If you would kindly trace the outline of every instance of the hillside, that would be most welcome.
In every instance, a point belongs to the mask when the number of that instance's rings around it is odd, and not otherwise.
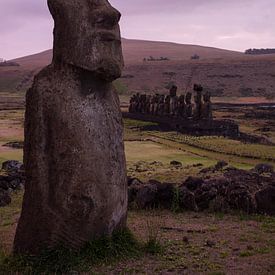
[[[125,67],[122,78],[116,83],[120,93],[131,93],[135,91],[143,92],[151,92],[156,91],[165,92],[167,87],[172,83],[176,83],[182,92],[186,90],[187,83],[189,83],[192,75],[192,82],[199,82],[208,89],[216,96],[263,96],[270,97],[274,94],[275,80],[275,55],[253,56],[249,56],[239,52],[224,50],[215,48],[192,45],[185,45],[173,43],[124,39],[122,40],[125,63]],[[13,60],[21,65],[18,67],[6,67],[0,68],[0,92],[24,92],[31,84],[34,74],[38,72],[41,68],[50,63],[53,51],[50,50]],[[156,59],[163,57],[170,59],[166,61],[144,61],[144,58],[148,58],[151,56]],[[194,53],[200,56],[200,60],[190,60]]]

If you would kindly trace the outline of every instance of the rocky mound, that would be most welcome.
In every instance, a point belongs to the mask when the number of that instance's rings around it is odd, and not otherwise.
[[[215,212],[227,212],[236,210],[251,214],[255,213],[262,214],[275,215],[275,174],[272,166],[268,164],[259,164],[253,169],[249,171],[229,167],[226,162],[221,161],[214,166],[209,168],[205,168],[201,170],[198,177],[189,177],[180,184],[151,180],[147,182],[143,182],[135,178],[128,178],[128,195],[129,207],[135,207],[139,209],[162,208],[166,209],[179,210],[202,211],[207,210]],[[25,181],[24,172],[22,163],[15,161],[8,161],[2,164],[2,170],[6,173],[0,176],[0,207],[8,205],[11,201],[10,195],[13,191],[22,189]],[[221,172],[219,176],[215,172]]]
[[[275,174],[271,165],[265,164],[257,165],[254,170],[248,171],[227,167],[225,162],[219,162],[216,166],[202,170],[199,177],[190,177],[181,184],[169,183],[163,183],[156,181],[151,181],[144,183],[136,179],[129,178],[128,182],[129,188],[129,206],[136,206],[141,209],[160,207],[162,208],[171,209],[199,211],[208,210],[216,212],[228,212],[234,210],[242,211],[249,214],[256,213],[262,214],[275,215]],[[221,175],[212,177],[210,174],[218,170],[222,171]]]

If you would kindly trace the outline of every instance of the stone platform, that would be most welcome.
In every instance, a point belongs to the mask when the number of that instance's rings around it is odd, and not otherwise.
[[[228,120],[204,120],[196,121],[192,119],[185,119],[177,118],[169,116],[155,116],[148,114],[137,113],[133,113],[125,112],[122,117],[126,118],[144,121],[158,123],[160,127],[167,130],[177,131],[182,133],[187,134],[198,136],[220,136],[229,137],[235,139],[239,139],[241,135],[239,130],[239,126],[234,121]]]

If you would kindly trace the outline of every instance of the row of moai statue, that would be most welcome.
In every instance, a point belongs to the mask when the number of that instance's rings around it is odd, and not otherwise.
[[[193,89],[195,93],[194,98],[194,105],[192,102],[192,93],[188,92],[184,95],[177,96],[177,86],[172,86],[170,90],[169,95],[163,95],[159,94],[151,95],[141,94],[137,93],[131,97],[130,102],[129,113],[138,113],[149,114],[157,116],[169,116],[181,118],[185,118],[197,120],[212,120],[212,109],[211,96],[209,92],[203,93],[203,86],[195,84]]]

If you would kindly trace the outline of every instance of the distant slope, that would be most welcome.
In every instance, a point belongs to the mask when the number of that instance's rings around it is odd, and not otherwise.
[[[152,56],[158,58],[162,56],[167,57],[171,60],[177,61],[184,60],[190,60],[191,55],[198,54],[202,59],[225,58],[237,58],[245,55],[239,52],[231,51],[208,47],[192,45],[187,45],[165,42],[161,42],[149,41],[126,39],[122,39],[122,44],[124,57],[126,65],[129,64],[133,64],[142,63],[144,57],[149,58],[147,57]],[[48,50],[43,52],[36,54],[20,58],[13,60],[27,68],[41,67],[51,62],[52,54],[52,50]]]
[[[117,82],[117,86],[121,93],[131,93],[135,91],[144,92],[150,92],[154,91],[165,92],[167,87],[172,83],[177,84],[181,91],[185,91],[192,75],[192,82],[199,82],[217,96],[270,96],[274,95],[275,83],[275,55],[255,56],[251,56],[238,52],[209,47],[162,42],[123,39],[122,43],[125,62],[125,68],[122,78]],[[31,85],[34,74],[51,62],[52,54],[51,49],[40,53],[13,60],[20,64],[20,67],[10,67],[0,68],[0,92],[20,92],[24,91]],[[169,58],[169,61],[148,61],[144,62],[143,59],[151,56],[155,58],[165,57]],[[200,56],[200,60],[190,60],[191,56],[195,54]]]
[[[140,40],[135,40],[123,39],[123,51],[126,63],[126,64],[141,63],[144,57],[152,56],[156,58],[161,57],[167,57],[171,60],[178,60],[176,61],[185,60],[190,60],[190,57],[195,54],[199,55],[201,59],[226,58],[236,58],[244,55],[243,53],[231,51],[208,47],[192,45],[187,45],[165,42],[146,41]]]

